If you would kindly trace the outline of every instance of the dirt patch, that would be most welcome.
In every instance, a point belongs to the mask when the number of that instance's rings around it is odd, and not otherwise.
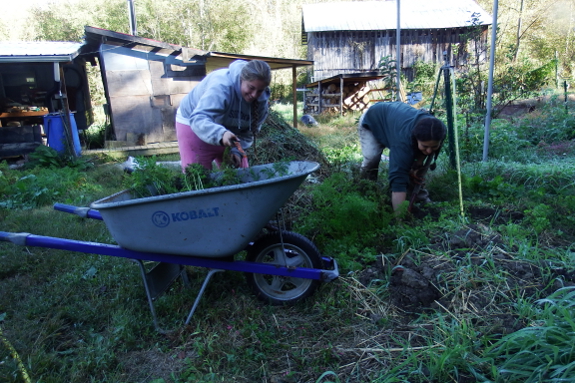
[[[389,279],[390,304],[410,319],[428,311],[447,311],[453,313],[466,312],[474,316],[475,325],[486,333],[509,334],[527,325],[521,322],[508,304],[519,291],[524,299],[535,299],[543,294],[547,295],[562,287],[575,285],[575,272],[562,269],[555,269],[544,261],[538,263],[518,259],[513,255],[500,248],[501,236],[485,225],[478,223],[457,231],[432,239],[428,252],[416,251],[407,252],[386,269],[382,266],[372,265],[360,273],[358,280],[365,286],[369,286],[375,281]],[[495,285],[490,278],[494,273],[499,279],[499,283]]]
[[[167,383],[174,382],[172,376],[178,376],[185,364],[187,359],[198,357],[195,353],[188,352],[172,353],[166,354],[159,350],[148,350],[146,351],[135,351],[127,353],[122,359],[122,364],[125,372],[124,377],[126,382],[150,382],[158,379],[162,379]]]
[[[531,113],[536,112],[549,102],[555,102],[558,104],[564,104],[565,100],[564,96],[557,97],[556,102],[554,97],[548,96],[539,97],[523,100],[516,101],[497,110],[496,111],[496,118],[510,119],[519,118]],[[575,94],[568,94],[567,101],[568,105],[575,102]],[[570,108],[572,108],[571,104]]]
[[[477,223],[492,224],[496,224],[519,223],[523,220],[524,216],[523,212],[497,209],[483,206],[470,206],[465,211],[465,215],[472,221]],[[441,211],[432,205],[426,205],[420,206],[414,205],[411,212],[414,218],[418,220],[425,218],[439,219],[440,217]]]

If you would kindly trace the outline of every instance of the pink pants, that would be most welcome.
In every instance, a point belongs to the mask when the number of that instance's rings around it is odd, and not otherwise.
[[[185,172],[186,167],[190,164],[194,163],[198,163],[207,169],[212,170],[212,162],[215,161],[218,168],[220,167],[223,159],[223,155],[225,151],[226,147],[213,145],[207,143],[201,140],[193,131],[190,126],[176,122],[176,130],[181,160],[182,171]],[[247,159],[242,161],[242,167],[248,167]]]

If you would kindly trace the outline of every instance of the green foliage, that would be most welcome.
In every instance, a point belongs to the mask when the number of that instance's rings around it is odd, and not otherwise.
[[[383,97],[389,98],[393,100],[398,100],[397,77],[397,60],[392,59],[392,56],[384,56],[379,59],[378,67],[381,75],[386,77],[382,78],[382,82],[385,88],[388,89],[388,93]]]
[[[66,202],[75,201],[79,203],[86,203],[86,193],[93,193],[99,189],[98,185],[89,183],[84,172],[80,168],[68,167],[36,167],[28,171],[12,170],[7,167],[5,163],[0,163],[0,209],[32,209],[52,204],[56,202]]]
[[[486,52],[482,50],[484,40],[482,26],[477,13],[472,13],[469,22],[469,27],[461,36],[464,46],[462,47],[454,47],[454,53],[458,54],[459,49],[463,49],[469,53],[468,62],[467,66],[462,66],[455,78],[456,86],[456,92],[459,98],[458,102],[461,107],[472,111],[482,110],[485,106],[485,96],[483,92],[483,85],[486,81],[487,77],[487,70],[484,58]],[[445,63],[450,65],[454,63]]]
[[[521,149],[533,148],[533,144],[526,139],[522,137],[513,124],[504,120],[494,120],[490,129],[489,138],[489,158],[499,160],[511,160],[525,162],[536,159],[536,153]],[[459,134],[459,146],[461,158],[467,161],[472,162],[480,161],[483,157],[483,145],[485,129],[483,124],[478,123],[465,127]]]
[[[573,349],[575,323],[572,318],[573,310],[575,303],[575,292],[573,287],[566,287],[556,291],[547,298],[537,301],[539,309],[532,318],[532,325],[504,337],[487,350],[485,354],[485,360],[490,363],[494,363],[497,368],[496,380],[510,383],[519,382],[563,382],[575,380],[575,355]]]
[[[179,191],[177,185],[176,179],[180,178],[181,170],[158,165],[156,156],[148,157],[140,156],[136,158],[137,169],[130,173],[128,173],[124,179],[124,184],[125,188],[130,189],[136,198],[148,197],[154,195],[162,195],[175,193]],[[193,181],[189,183],[194,184]]]
[[[528,119],[494,120],[490,138],[490,162],[480,162],[483,141],[484,96],[480,82],[486,83],[486,68],[482,63],[457,80],[458,105],[467,113],[461,132],[463,196],[469,222],[492,232],[483,248],[449,248],[451,235],[462,226],[458,220],[457,172],[442,166],[447,153],[442,153],[438,169],[430,175],[428,186],[433,200],[425,218],[396,220],[388,209],[388,197],[380,183],[364,183],[356,177],[361,159],[353,122],[319,121],[334,130],[313,144],[306,143],[302,133],[315,134],[321,128],[298,131],[283,124],[268,122],[258,139],[259,151],[249,158],[264,163],[305,153],[314,158],[320,147],[325,157],[321,172],[334,166],[339,172],[325,181],[319,175],[295,198],[308,212],[294,227],[306,232],[325,254],[337,258],[343,276],[332,284],[327,284],[310,300],[294,308],[261,307],[242,287],[241,276],[214,277],[192,323],[167,336],[154,334],[138,274],[124,259],[26,247],[24,251],[1,243],[0,320],[37,381],[60,382],[147,380],[152,381],[349,381],[398,382],[491,381],[496,382],[573,381],[572,291],[558,293],[534,306],[531,299],[552,290],[573,273],[575,226],[575,192],[573,156],[565,142],[574,138],[573,115],[561,104],[539,110]],[[58,202],[85,204],[120,188],[120,175],[100,169],[81,169],[48,152],[38,159],[39,166],[22,171],[0,166],[0,228],[107,242],[112,240],[102,223],[54,216],[50,210],[31,208]],[[299,33],[284,27],[291,23],[301,26],[301,12],[294,2],[259,4],[212,2],[201,16],[198,2],[135,2],[142,36],[189,46],[233,51],[242,46],[263,55],[262,44],[245,44],[244,38],[265,21],[274,28],[258,28],[265,32],[256,37],[271,45],[284,30],[291,36],[272,52],[290,52],[276,57],[299,57]],[[569,11],[551,18],[544,1],[524,15],[534,18],[524,23],[535,33],[525,33],[522,46],[532,61],[520,58],[505,68],[497,61],[496,103],[539,92],[538,85],[549,79],[551,57],[557,45],[565,67],[574,62],[572,43],[556,30]],[[388,303],[393,280],[388,269],[407,251],[416,253],[418,263],[426,257],[438,260],[433,267],[454,263],[456,271],[446,270],[430,284],[441,289],[442,297],[431,305],[406,312]],[[114,0],[102,8],[84,1],[39,18],[39,38],[59,36],[56,40],[81,37],[83,24],[127,32],[126,1]],[[177,283],[158,303],[159,314],[178,322],[191,304],[188,291]],[[495,258],[510,266],[530,258],[545,271],[535,284],[524,284],[530,271],[493,267]],[[0,380],[15,382],[21,379],[8,353],[0,346]],[[364,277],[377,260],[385,278],[352,285],[346,271],[355,270]],[[487,328],[504,319],[521,324],[526,320],[524,329],[507,335]],[[207,178],[201,169],[188,169],[187,188],[206,188]],[[241,9],[253,25],[239,23],[228,28],[223,20],[217,20],[218,5],[233,20]],[[201,288],[198,268],[188,268],[193,290]],[[494,209],[492,216],[479,218],[471,213],[477,207]],[[516,284],[517,296],[505,295],[505,284]],[[253,17],[259,13],[270,16],[276,12],[284,19]],[[297,18],[288,18],[288,8],[297,10]],[[246,30],[236,39],[236,25]],[[385,168],[382,164],[381,183],[385,184]],[[218,45],[221,37],[230,43]],[[515,30],[510,24],[500,29]]]
[[[552,213],[552,209],[550,206],[543,204],[538,204],[532,208],[524,211],[525,215],[524,224],[530,227],[538,234],[540,234],[551,227],[551,223],[549,218]]]
[[[319,247],[325,247],[330,254],[337,254],[338,261],[344,270],[351,270],[357,267],[356,261],[365,257],[369,258],[373,251],[368,245],[382,228],[387,226],[392,218],[391,214],[382,211],[386,205],[382,203],[382,198],[378,196],[376,190],[366,182],[355,183],[350,181],[347,174],[342,172],[336,172],[312,190],[312,209],[298,222],[297,229],[304,234],[314,238]]]
[[[530,142],[532,146],[549,144],[569,141],[575,139],[575,114],[565,112],[565,106],[558,102],[557,97],[553,97],[548,103],[540,107],[540,113],[521,119],[517,122],[515,129],[519,137]]]
[[[63,167],[76,168],[83,170],[93,167],[94,165],[89,157],[76,156],[68,154],[59,153],[52,148],[40,144],[29,156],[30,161],[25,165],[29,168],[37,167],[52,168],[61,168]]]
[[[271,167],[262,169],[258,172],[249,168],[245,173],[240,169],[236,169],[223,163],[221,169],[211,170],[206,169],[201,165],[196,163],[188,165],[183,174],[180,167],[166,166],[157,161],[156,156],[146,157],[140,156],[135,159],[137,165],[135,170],[125,174],[123,185],[132,192],[134,198],[144,198],[149,196],[170,194],[238,184],[269,178],[285,176],[289,170],[287,160],[274,163]]]
[[[309,225],[317,230],[321,222],[321,230],[327,235],[331,237],[340,237],[348,235],[352,233],[368,232],[378,227],[378,202],[371,197],[363,195],[349,181],[345,174],[341,173],[336,173],[326,179],[313,190],[313,200],[314,208],[317,209],[314,215],[309,217]],[[358,227],[357,222],[363,222],[366,224]]]
[[[245,15],[252,13],[246,3],[229,0],[222,0],[196,3],[187,0],[171,1],[144,0],[135,2],[135,9],[138,36],[200,49],[236,53],[242,53],[249,45],[254,26]],[[72,4],[56,2],[49,7],[38,7],[33,9],[33,21],[39,39],[58,41],[81,41],[84,33],[84,26],[88,25],[111,30],[122,33],[130,33],[126,2],[121,0],[103,0],[96,2],[85,0],[77,0]]]
[[[429,62],[418,60],[413,63],[412,67],[414,72],[414,77],[412,81],[407,84],[407,87],[410,92],[421,92],[428,97],[432,95],[440,65],[436,63]]]
[[[84,26],[88,25],[112,30],[118,32],[125,33],[129,33],[129,24],[127,14],[126,2],[121,0],[103,0],[96,2],[88,0],[77,0],[71,4],[67,2],[55,2],[49,7],[35,7],[31,9],[32,17],[28,20],[35,28],[38,40],[59,41],[82,41],[84,34]]]
[[[473,354],[480,337],[480,335],[474,327],[469,321],[465,320],[458,321],[452,318],[446,316],[438,315],[437,319],[437,329],[428,340],[428,347],[425,351],[420,353],[418,359],[421,364],[421,369],[428,371],[427,375],[433,380],[438,381],[444,381],[457,380],[458,377],[468,375],[471,371],[478,378],[482,375],[477,373],[477,359]],[[431,348],[440,343],[440,350]]]
[[[87,149],[100,149],[105,147],[105,142],[107,138],[107,134],[110,130],[110,125],[103,123],[101,124],[93,124],[85,131],[85,135],[86,145]]]
[[[539,67],[538,65],[528,58],[526,58],[514,63],[509,63],[500,69],[495,75],[493,88],[494,100],[499,107],[505,106],[518,99],[523,99],[535,96],[544,88],[553,77],[555,66],[555,61],[552,60]]]

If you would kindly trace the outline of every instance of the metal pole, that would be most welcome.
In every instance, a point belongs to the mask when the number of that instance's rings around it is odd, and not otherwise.
[[[401,85],[400,81],[401,71],[401,46],[400,48],[401,40],[400,14],[400,0],[397,0],[397,19],[396,42],[396,58],[397,80],[397,91],[398,97],[396,98],[400,101],[403,101],[401,97],[400,87]]]
[[[461,164],[459,152],[459,142],[458,133],[457,122],[458,121],[454,120],[454,128],[455,148],[457,167],[456,167],[458,178],[458,189],[459,193],[460,209],[461,217],[464,218],[465,216],[463,204],[462,184],[461,173]],[[457,101],[456,92],[455,77],[454,73],[453,68],[449,69],[452,81],[453,95],[453,110],[457,111]]]
[[[568,112],[568,103],[567,105],[568,99],[568,95],[567,91],[569,87],[569,86],[566,80],[565,80],[563,85],[564,89],[564,97],[565,109],[566,115]]]
[[[483,157],[483,162],[487,161],[489,145],[489,138],[491,118],[492,96],[493,80],[493,76],[495,53],[495,45],[497,29],[497,20],[498,4],[498,0],[494,0],[493,17],[491,43],[490,62],[488,84],[488,92],[486,109],[485,128],[484,138]]]
[[[293,124],[294,128],[297,128],[297,123],[298,119],[297,112],[297,77],[296,68],[295,64],[292,68],[292,90],[293,112]],[[305,92],[303,93],[304,97],[304,108],[305,106]]]
[[[135,10],[134,4],[134,0],[127,0],[128,4],[128,11],[130,28],[130,32],[133,36],[137,36],[137,28]]]
[[[443,67],[441,67],[439,71],[437,79],[435,85],[432,99],[430,107],[430,110],[429,110],[431,114],[434,114],[434,109],[435,99],[437,94],[439,83],[443,69]]]
[[[318,84],[318,114],[321,114],[322,112],[322,96],[321,81],[319,81]]]
[[[559,84],[558,63],[558,51],[555,51],[555,82],[556,88],[559,88]]]
[[[444,53],[445,64],[443,68],[444,78],[445,100],[447,117],[448,139],[450,165],[452,169],[456,169],[455,148],[455,131],[454,127],[453,104],[451,85],[451,74],[450,67],[447,61],[447,52]]]

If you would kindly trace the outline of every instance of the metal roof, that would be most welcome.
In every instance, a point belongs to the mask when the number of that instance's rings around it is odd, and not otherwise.
[[[6,42],[0,42],[0,62],[67,62],[71,61],[78,56],[80,49],[84,43],[72,42],[35,41],[26,41],[14,42],[8,41]]]
[[[364,1],[306,4],[302,5],[304,32],[388,30],[397,28],[397,4],[395,0],[387,1]],[[400,29],[437,29],[454,28],[470,26],[473,12],[479,15],[478,25],[492,25],[492,16],[480,7],[475,0],[399,0],[400,4]]]
[[[152,52],[162,55],[167,56],[171,55],[186,62],[190,60],[199,59],[206,62],[206,66],[208,71],[228,66],[233,60],[241,59],[252,60],[256,59],[266,61],[272,70],[281,69],[293,68],[313,65],[313,61],[294,59],[278,58],[228,53],[200,50],[167,43],[145,38],[93,27],[85,26],[85,35],[87,48],[93,48],[92,55],[98,52],[97,46],[102,43],[123,46],[135,50],[146,52]]]

